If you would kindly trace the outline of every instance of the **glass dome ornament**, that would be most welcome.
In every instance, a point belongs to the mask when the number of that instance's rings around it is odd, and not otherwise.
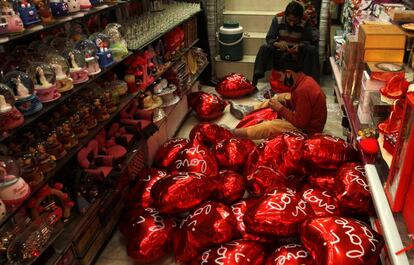
[[[0,156],[0,198],[5,204],[8,208],[12,208],[17,205],[23,202],[30,194],[30,188],[28,184],[20,176],[20,169],[18,164],[13,157],[4,156]]]
[[[4,76],[4,83],[10,88],[11,88],[15,96],[16,102],[15,100],[15,105],[19,110],[22,114],[26,116],[31,115],[41,110],[43,106],[37,97],[34,92],[34,85],[32,81],[29,76],[25,73],[20,71],[11,71]]]
[[[2,17],[6,19],[7,25],[7,33],[19,33],[24,31],[24,26],[21,18],[20,17],[12,7],[12,5],[7,1],[1,1],[0,3],[1,13]]]
[[[95,75],[101,72],[101,69],[99,65],[98,60],[97,53],[98,51],[96,46],[91,40],[85,39],[86,40],[81,40],[76,43],[75,48],[79,50],[80,50],[84,57],[86,64],[87,71],[89,76]]]
[[[70,71],[69,62],[63,57],[57,54],[51,54],[46,57],[45,62],[52,66],[56,76],[56,80],[57,88],[60,93],[64,92],[69,91],[74,88],[73,87],[73,81],[71,77],[70,79]]]
[[[69,64],[69,68],[70,76],[73,80],[73,84],[79,84],[85,82],[89,80],[88,73],[86,66],[84,55],[78,50],[74,49],[68,49],[63,52],[64,58],[66,58]]]
[[[27,27],[31,26],[40,22],[40,20],[36,9],[35,6],[28,1],[27,0],[23,0],[18,2],[18,12],[22,20],[24,26]]]
[[[59,54],[62,54],[65,50],[69,49],[73,49],[74,45],[72,41],[68,38],[64,37],[56,37],[51,41],[50,45],[53,49],[57,50]]]
[[[103,33],[93,33],[89,38],[96,46],[98,50],[97,54],[99,62],[100,67],[102,68],[106,68],[113,64],[114,62],[111,50],[109,49],[110,45],[110,40],[108,36]]]
[[[60,98],[61,94],[57,90],[56,80],[56,76],[52,66],[46,63],[40,62],[33,62],[26,71],[34,83],[35,91],[36,94],[42,103],[54,101]]]
[[[125,56],[129,53],[128,52],[127,44],[121,33],[121,25],[117,23],[109,23],[105,28],[103,33],[107,35],[109,37],[110,43],[110,47],[109,47],[113,54],[114,58],[114,60],[118,62],[119,61]]]
[[[53,16],[56,17],[63,17],[68,16],[69,12],[69,8],[67,3],[63,0],[50,0],[49,4],[52,11]]]
[[[10,88],[3,84],[0,84],[0,126],[1,130],[10,130],[20,126],[24,123],[24,118],[22,114],[14,105],[15,101],[15,97],[13,92]]]

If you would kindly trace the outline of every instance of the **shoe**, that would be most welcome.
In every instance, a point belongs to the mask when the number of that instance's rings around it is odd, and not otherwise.
[[[236,118],[240,120],[244,118],[243,117],[255,109],[252,106],[236,104],[234,102],[230,101],[230,113]]]

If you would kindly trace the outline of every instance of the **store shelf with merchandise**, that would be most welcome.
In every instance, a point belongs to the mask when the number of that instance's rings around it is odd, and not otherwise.
[[[366,155],[360,151],[361,158],[365,168],[367,179],[369,183],[371,193],[376,212],[379,222],[375,222],[377,225],[376,229],[380,231],[384,237],[386,245],[388,258],[391,264],[396,265],[405,265],[414,264],[414,254],[413,250],[405,252],[403,250],[414,243],[410,237],[401,215],[397,213],[393,213],[384,190],[384,183],[387,177],[389,168],[381,156],[372,157]],[[338,101],[345,112],[350,125],[350,139],[356,147],[358,144],[357,139],[358,131],[363,128],[360,123],[355,109],[349,96],[342,94],[342,90],[341,73],[335,61],[331,56],[330,62],[335,80],[335,90]]]

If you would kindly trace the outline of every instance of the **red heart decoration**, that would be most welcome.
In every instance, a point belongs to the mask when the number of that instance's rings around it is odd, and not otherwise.
[[[217,85],[215,89],[216,89],[217,93],[227,98],[237,98],[245,96],[251,94],[255,89],[252,85],[248,79],[241,74],[236,73],[232,73],[232,74],[225,76]]]
[[[264,108],[256,110],[255,110],[246,115],[238,124],[235,128],[246,128],[251,126],[256,125],[264,121],[273,120],[277,118],[278,117],[277,112],[270,108]]]
[[[233,171],[229,170],[220,171],[217,182],[218,182],[217,189],[217,194],[213,197],[227,204],[230,204],[241,199],[244,194],[246,189],[246,185],[244,177],[237,173]]]
[[[203,144],[207,146],[211,146],[215,144],[220,141],[228,139],[235,137],[234,136],[230,131],[218,125],[211,123],[201,123],[193,127],[190,133],[190,139],[194,139],[198,133],[198,135],[199,139]]]
[[[274,251],[271,255],[266,261],[265,265],[314,265],[315,263],[310,254],[302,245],[294,244],[285,245],[280,247]]]
[[[177,138],[172,138],[168,140],[158,149],[156,155],[155,153],[153,164],[158,167],[167,168],[171,165],[176,158],[179,152],[189,143],[189,139]]]
[[[336,181],[336,171],[331,171],[319,170],[315,172],[308,178],[308,182],[312,187],[330,191],[334,192],[335,191]]]
[[[183,263],[189,262],[198,256],[205,249],[212,246],[212,245],[227,242],[238,235],[237,228],[237,222],[229,207],[221,203],[215,202],[206,202],[194,210],[184,219],[183,219],[175,236],[173,241],[175,257],[178,262]]]
[[[232,138],[218,142],[213,146],[212,150],[215,157],[221,169],[228,169],[238,171],[245,163],[249,154],[249,153],[245,146],[247,146],[243,142],[236,138]]]
[[[313,210],[314,216],[319,217],[341,216],[340,215],[339,207],[335,197],[331,195],[328,191],[315,188],[305,188],[302,193],[302,198],[307,202],[308,206]]]
[[[188,101],[189,105],[196,113],[199,118],[204,121],[208,121],[213,120],[223,115],[224,110],[228,103],[215,95],[198,91],[200,92],[194,92],[188,95]]]
[[[151,190],[151,195],[157,208],[161,212],[167,214],[173,214],[185,212],[200,204],[208,198],[216,188],[213,181],[204,175],[195,173],[174,173],[163,178],[156,182]]]
[[[383,241],[380,235],[363,223],[359,221],[350,218],[336,217],[328,217],[324,218],[318,218],[305,221],[301,227],[301,239],[306,249],[308,249],[317,265],[374,265],[378,264],[379,256],[383,246]]]
[[[269,167],[260,166],[251,174],[246,177],[248,190],[250,195],[257,197],[265,195],[266,193],[270,193],[281,188],[286,188],[291,186],[283,175]]]
[[[263,265],[265,258],[265,252],[263,247],[259,244],[252,241],[236,240],[237,241],[232,241],[213,248],[209,249],[202,253],[200,257],[193,261],[192,265],[214,265],[218,264],[235,265]]]
[[[268,194],[258,199],[254,205],[248,209],[244,217],[244,221],[248,232],[253,232],[259,234],[279,236],[285,236],[285,237],[298,235],[298,226],[306,219],[312,215],[311,209],[307,204],[295,191],[286,188],[282,189],[276,190],[271,194]]]
[[[371,195],[369,190],[369,186],[365,176],[366,175],[365,171],[364,166],[356,163],[346,163],[338,169],[336,185],[336,197],[341,208],[341,211],[345,214],[364,214],[368,213],[372,211],[372,206]]]
[[[141,211],[141,215],[137,216],[131,228],[127,233],[131,235],[128,239],[127,250],[128,255],[138,263],[147,263],[156,261],[168,253],[169,246],[175,230],[175,225],[173,221],[160,215],[156,209],[151,208],[147,208]]]

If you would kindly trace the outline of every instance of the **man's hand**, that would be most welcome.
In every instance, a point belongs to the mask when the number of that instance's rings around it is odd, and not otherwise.
[[[278,42],[274,42],[274,45],[277,49],[278,47],[281,51],[285,51],[288,50],[288,43],[285,41],[280,41]]]
[[[287,51],[292,54],[297,54],[299,51],[299,47],[298,45],[294,45],[294,46],[290,48],[289,47]]]
[[[277,112],[279,112],[283,107],[283,105],[276,99],[270,99],[269,102],[269,106],[274,110]]]

